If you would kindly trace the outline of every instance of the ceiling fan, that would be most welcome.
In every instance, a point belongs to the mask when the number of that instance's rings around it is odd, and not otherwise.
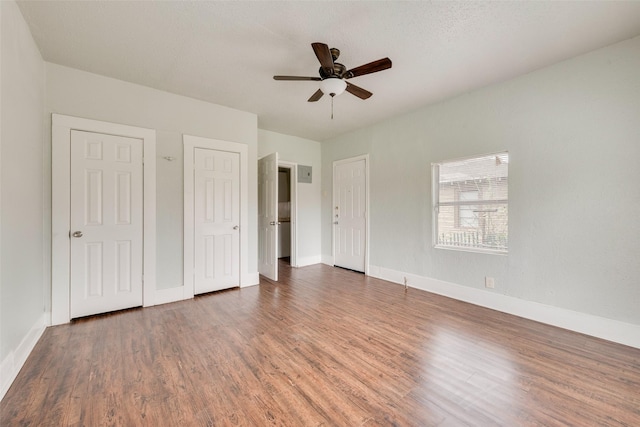
[[[276,80],[301,81],[320,81],[320,87],[308,100],[308,102],[317,102],[325,93],[333,97],[346,91],[362,99],[366,99],[372,96],[372,93],[347,81],[352,78],[381,71],[392,67],[392,61],[388,58],[380,59],[348,70],[343,64],[336,62],[340,54],[339,50],[335,48],[330,48],[325,43],[312,43],[312,47],[316,56],[320,62],[319,77],[280,76],[278,75],[272,77]]]

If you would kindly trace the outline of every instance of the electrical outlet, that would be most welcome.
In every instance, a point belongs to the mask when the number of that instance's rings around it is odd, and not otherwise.
[[[495,288],[495,279],[492,277],[485,277],[485,287],[487,288],[491,288],[491,289]]]

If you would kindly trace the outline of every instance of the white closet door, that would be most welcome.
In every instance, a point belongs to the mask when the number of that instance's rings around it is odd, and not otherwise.
[[[142,305],[143,267],[143,168],[142,160],[143,142],[138,139],[74,130],[71,134],[71,206],[70,229],[71,248],[70,313],[72,318],[123,309]]]
[[[194,276],[194,293],[199,294],[239,286],[240,264],[239,224],[240,220],[240,157],[239,153],[200,148],[195,148],[194,157],[195,164],[194,179]]]

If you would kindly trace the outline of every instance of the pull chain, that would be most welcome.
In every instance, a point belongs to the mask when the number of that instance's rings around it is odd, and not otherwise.
[[[334,95],[331,95],[331,119],[333,120],[334,116],[334,112],[333,114],[334,108],[333,103],[334,99]]]

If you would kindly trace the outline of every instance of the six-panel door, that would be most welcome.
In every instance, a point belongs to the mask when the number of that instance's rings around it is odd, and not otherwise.
[[[334,171],[334,196],[333,217],[335,241],[334,258],[334,265],[362,272],[365,272],[366,206],[366,166],[364,158],[359,160],[336,164]]]
[[[274,281],[278,281],[278,234],[279,230],[278,211],[278,153],[276,152],[259,159],[258,164],[258,218],[259,238],[258,267],[260,274]]]
[[[195,164],[194,179],[194,293],[198,294],[233,287],[239,286],[239,259],[240,255],[239,242],[240,207],[240,153],[198,148],[195,148],[194,157]]]
[[[123,309],[142,305],[143,267],[143,168],[142,160],[143,142],[139,139],[72,130],[71,135],[71,208],[70,227],[71,253],[70,314],[72,318]]]

